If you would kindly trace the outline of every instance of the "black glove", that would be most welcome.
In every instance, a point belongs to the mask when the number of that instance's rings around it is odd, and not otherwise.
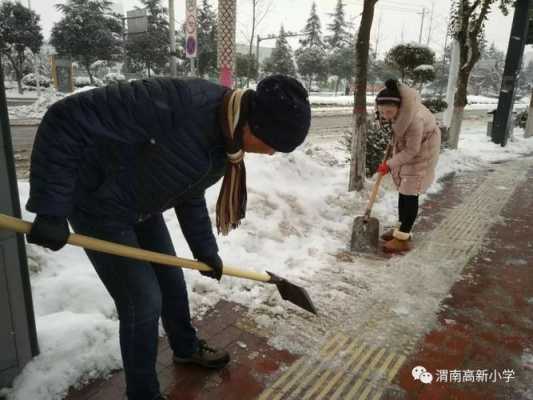
[[[69,230],[67,221],[65,217],[50,216],[42,215],[37,215],[34,221],[29,234],[27,234],[27,240],[28,242],[46,247],[54,251],[61,249],[67,242],[70,233]]]
[[[221,259],[218,254],[214,254],[214,255],[198,257],[198,261],[199,261],[208,265],[213,271],[200,271],[201,274],[220,281],[222,276],[223,268],[223,263]]]

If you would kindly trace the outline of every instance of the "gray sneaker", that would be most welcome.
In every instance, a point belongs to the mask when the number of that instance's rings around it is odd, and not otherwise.
[[[189,357],[185,358],[174,356],[173,359],[174,363],[179,364],[187,364],[189,363],[199,365],[206,368],[219,369],[225,367],[230,360],[229,352],[213,348],[208,346],[204,340],[199,340],[199,345],[198,350]]]

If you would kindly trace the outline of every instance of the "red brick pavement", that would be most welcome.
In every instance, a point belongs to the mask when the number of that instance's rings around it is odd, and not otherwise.
[[[160,339],[157,369],[162,391],[168,395],[171,400],[205,400],[209,399],[226,400],[242,400],[256,398],[263,390],[265,381],[272,380],[272,376],[295,361],[297,357],[285,351],[279,351],[268,345],[265,338],[249,333],[250,329],[245,324],[249,322],[245,315],[245,308],[222,300],[201,320],[195,320],[194,324],[202,338],[217,347],[226,349],[231,354],[231,362],[222,371],[214,371],[194,366],[175,366],[172,361],[172,352],[165,338]],[[123,372],[115,372],[108,381],[102,379],[92,382],[80,390],[72,390],[66,400],[108,400],[123,399],[125,390]]]
[[[470,262],[463,272],[463,279],[454,285],[438,316],[438,326],[424,337],[399,372],[393,387],[385,393],[384,399],[460,400],[533,399],[533,365],[528,365],[521,360],[525,351],[533,352],[533,168],[529,173],[527,182],[520,186],[502,213],[503,220],[491,228],[481,253]],[[157,367],[162,389],[173,400],[252,400],[287,366],[293,363],[298,357],[284,351],[278,351],[269,346],[266,339],[252,333],[243,325],[245,308],[231,303],[221,301],[203,320],[194,322],[202,336],[214,344],[226,348],[231,354],[232,360],[224,371],[207,371],[202,368],[173,366],[171,352],[165,340],[161,340]],[[448,209],[459,205],[466,196],[482,182],[485,173],[459,174],[446,180],[444,190],[437,195],[431,196],[423,206],[417,232],[430,231],[441,221]],[[515,376],[508,384],[503,380],[493,383],[434,383],[427,385],[412,379],[411,369],[420,364],[434,374],[439,370],[473,371],[486,370],[488,374],[513,369]],[[78,391],[72,391],[66,400],[98,400],[121,399],[124,393],[123,372],[116,372],[110,379],[95,381]]]
[[[448,298],[444,300],[438,318],[439,326],[427,334],[401,369],[396,380],[397,388],[387,392],[385,399],[472,400],[508,399],[512,400],[533,399],[533,364],[525,358],[526,354],[533,355],[533,167],[529,172],[527,182],[523,183],[514,193],[501,214],[503,220],[493,225],[485,239],[483,249],[467,266],[463,272],[463,278],[454,285]],[[435,380],[429,385],[414,380],[411,374],[413,367],[421,365],[434,374]],[[482,370],[481,378],[474,378],[475,382],[464,382],[470,374],[472,370],[475,377]],[[491,383],[484,383],[485,370]],[[445,201],[446,190],[441,198],[435,202]],[[509,371],[511,378],[505,378],[505,370]],[[441,369],[441,378],[437,379],[437,371]],[[473,181],[463,187],[473,186]],[[453,196],[455,191],[450,187]],[[447,378],[448,382],[441,382]]]

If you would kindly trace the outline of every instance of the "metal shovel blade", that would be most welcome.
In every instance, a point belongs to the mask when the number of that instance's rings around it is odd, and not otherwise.
[[[304,288],[298,286],[288,281],[284,278],[278,276],[272,273],[267,271],[267,272],[271,277],[270,283],[276,284],[282,298],[294,304],[299,307],[316,315],[317,311],[307,292]]]
[[[356,252],[362,252],[366,253],[377,252],[379,245],[379,222],[377,218],[361,216],[354,219],[351,242],[351,251]]]

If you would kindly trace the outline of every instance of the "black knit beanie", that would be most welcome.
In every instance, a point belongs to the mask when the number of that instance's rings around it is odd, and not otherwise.
[[[376,99],[376,103],[379,105],[395,105],[400,106],[401,102],[401,98],[400,93],[398,86],[398,81],[394,79],[388,79],[385,83],[385,87],[377,94]]]
[[[259,82],[256,91],[251,100],[250,109],[249,125],[253,134],[275,150],[280,152],[289,153],[304,142],[309,130],[311,117],[311,110],[307,91],[296,79],[282,75],[272,75]]]

